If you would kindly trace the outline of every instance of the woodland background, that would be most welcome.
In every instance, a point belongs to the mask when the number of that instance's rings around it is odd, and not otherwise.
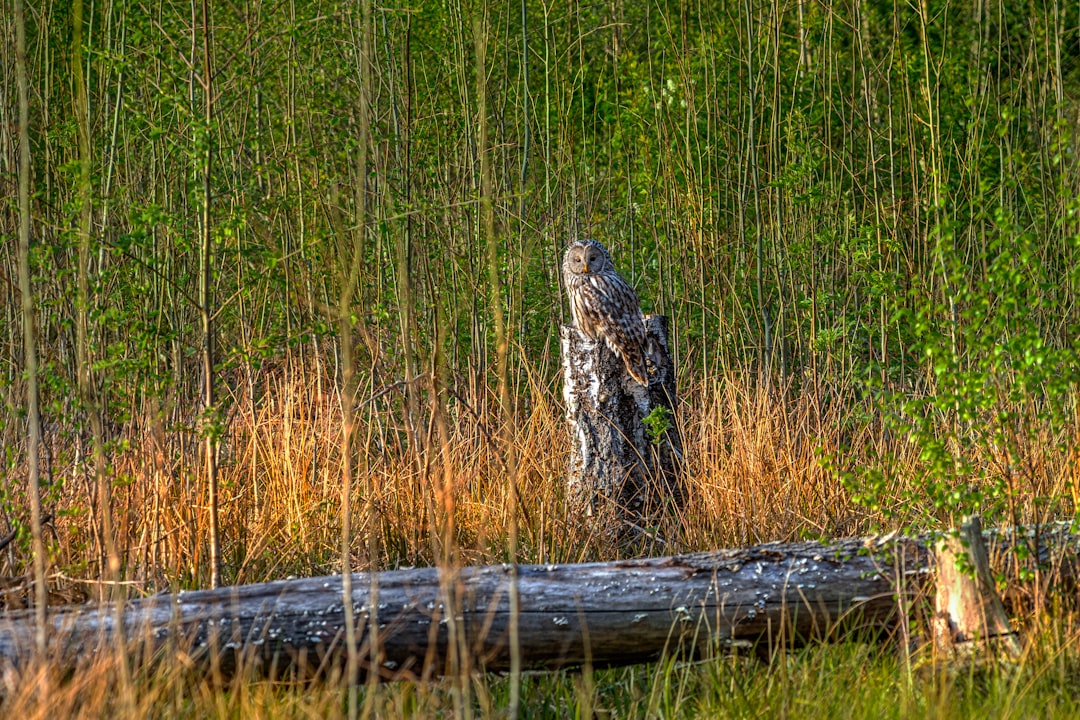
[[[412,2],[55,0],[26,6],[32,225],[30,251],[43,441],[39,458],[53,600],[98,596],[103,577],[128,580],[131,593],[340,571],[343,530],[355,570],[444,562],[551,562],[944,525],[975,508],[1002,522],[1073,516],[1078,496],[1076,391],[1080,370],[1080,5],[1057,0],[624,2]],[[568,318],[557,270],[564,246],[585,234],[604,241],[650,311],[669,316],[680,381],[690,499],[628,549],[591,536],[566,508],[562,486],[566,455],[557,326]],[[17,267],[18,132],[13,0],[3,0],[0,50],[0,315],[0,524],[19,533],[0,558],[0,575],[24,578],[30,566],[27,373]],[[16,584],[2,604],[20,606],[28,585]]]

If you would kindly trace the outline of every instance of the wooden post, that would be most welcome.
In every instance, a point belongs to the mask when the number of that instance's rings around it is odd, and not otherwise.
[[[973,658],[987,650],[1015,658],[1021,653],[1018,635],[1012,630],[1002,602],[996,592],[989,565],[988,553],[983,538],[980,516],[974,515],[965,519],[957,535],[948,537],[938,542],[935,551],[937,574],[934,625],[934,644],[938,652],[949,658]]]
[[[602,341],[589,340],[575,326],[563,325],[560,330],[564,370],[564,396],[572,441],[568,478],[571,503],[588,514],[611,518],[620,533],[650,517],[669,504],[681,505],[683,494],[679,470],[682,460],[682,445],[676,420],[677,406],[674,366],[669,353],[666,316],[650,315],[645,317],[648,345],[649,387],[643,386],[631,377],[619,357]]]

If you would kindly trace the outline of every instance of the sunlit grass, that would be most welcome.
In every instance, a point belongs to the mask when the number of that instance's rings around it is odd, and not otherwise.
[[[551,388],[532,387],[533,405],[517,426],[517,483],[521,498],[520,562],[569,562],[727,547],[766,541],[859,534],[884,521],[856,504],[819,459],[843,446],[849,462],[859,462],[866,448],[887,445],[905,464],[895,469],[900,483],[912,475],[917,453],[869,422],[860,425],[849,418],[851,403],[821,404],[812,394],[763,389],[732,375],[723,382],[688,384],[680,418],[688,455],[689,500],[660,523],[654,535],[619,544],[591,533],[589,522],[569,511],[562,489],[568,442],[563,412]],[[917,655],[908,661],[891,642],[824,644],[758,657],[719,656],[691,662],[672,659],[636,667],[527,674],[522,684],[523,716],[542,718],[593,717],[1071,717],[1078,711],[1080,657],[1075,626],[1068,617],[1038,624],[1033,643],[1017,665],[957,674],[938,672]],[[272,393],[234,419],[223,474],[227,575],[239,583],[336,571],[339,404],[311,377],[299,375],[278,379]],[[354,500],[360,518],[353,560],[360,569],[432,564],[447,556],[464,565],[507,561],[506,472],[491,444],[489,417],[460,411],[450,421],[445,442],[429,441],[420,452],[409,451],[389,414],[369,412],[360,431],[363,481]],[[344,717],[345,693],[334,679],[271,682],[242,673],[230,679],[201,676],[180,660],[126,669],[109,653],[91,666],[61,678],[42,671],[6,675],[2,708],[14,718],[64,718]],[[129,576],[137,593],[201,583],[206,512],[196,483],[165,483],[153,443],[131,443],[121,460],[131,480],[116,490],[118,508],[158,498],[159,508],[180,504],[154,518],[138,511],[118,514]],[[509,697],[506,677],[479,674],[422,684],[388,683],[363,699],[377,717],[498,717]],[[87,514],[70,514],[58,522],[60,539],[92,533]],[[82,565],[87,578],[94,578],[93,559],[68,548],[57,558]],[[376,532],[378,556],[369,558],[367,537]],[[172,467],[183,466],[183,456],[172,456]]]
[[[72,3],[29,14],[30,142],[16,142],[14,121],[0,125],[0,198],[13,197],[17,149],[31,147],[31,255],[35,321],[27,324],[13,292],[2,293],[0,532],[21,531],[0,557],[0,611],[30,600],[23,328],[37,325],[42,366],[50,592],[55,605],[107,596],[103,527],[109,514],[129,597],[209,585],[210,510],[201,445],[200,317],[209,309],[193,295],[202,260],[192,241],[212,235],[220,430],[220,521],[225,583],[248,583],[341,570],[342,402],[356,411],[351,567],[360,570],[441,564],[576,562],[955,524],[951,492],[970,498],[997,482],[995,523],[1074,517],[1080,499],[1076,375],[1079,268],[1077,3],[1029,3],[1023,11],[938,12],[949,3],[635,3],[385,4],[367,26],[362,3],[213,4],[212,30],[196,21],[195,3],[158,2],[153,13],[112,1],[86,4],[81,47]],[[877,643],[816,646],[762,660],[730,657],[606,670],[527,675],[523,686],[526,717],[988,717],[1076,716],[1077,656],[1072,618],[1018,618],[1039,629],[1019,671],[952,677],[912,670],[894,647]],[[578,233],[608,241],[649,311],[667,314],[678,359],[687,500],[630,538],[599,533],[568,504],[564,489],[568,442],[558,374],[559,252]],[[178,660],[130,669],[110,658],[68,676],[0,674],[0,708],[12,718],[341,717],[347,704],[338,684],[201,679]],[[507,679],[483,676],[380,687],[366,702],[378,717],[493,717],[508,700]],[[886,390],[923,400],[931,428],[923,446],[883,420],[884,402],[862,383],[879,373]],[[498,310],[505,309],[515,426],[504,432],[498,386]],[[885,465],[875,502],[858,503],[838,476]],[[921,453],[940,439],[937,457],[971,464],[934,489]],[[112,501],[103,508],[92,468],[94,439],[103,441]],[[471,29],[488,24],[490,51],[485,74]],[[0,236],[16,237],[14,203],[0,205]],[[359,396],[342,399],[346,364],[358,373]],[[90,276],[87,303],[76,301],[80,268]],[[14,15],[4,4],[0,25],[14,38]],[[92,435],[92,405],[99,405],[105,430]],[[14,90],[2,94],[6,119],[15,117]],[[964,382],[956,398],[939,394],[951,378]],[[364,28],[372,31],[378,52],[362,51]]]
[[[813,645],[804,649],[774,653],[767,661],[754,656],[723,655],[696,661],[669,660],[624,668],[596,670],[582,669],[527,674],[522,682],[523,718],[703,718],[707,717],[872,718],[998,718],[1017,717],[1070,718],[1080,711],[1080,639],[1064,621],[1045,626],[1018,662],[971,669],[906,661],[895,645],[853,642]],[[131,718],[345,718],[345,692],[333,681],[273,682],[241,676],[217,682],[191,673],[182,665],[161,664],[149,670],[135,670],[127,682],[113,658],[107,658],[64,679],[35,670],[7,680],[0,708],[11,717],[60,719],[100,717]],[[475,674],[463,681],[448,679],[424,684],[390,683],[376,687],[370,705],[376,718],[504,717],[509,681],[503,676]]]

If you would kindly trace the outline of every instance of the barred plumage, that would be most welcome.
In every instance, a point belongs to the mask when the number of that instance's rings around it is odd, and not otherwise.
[[[564,257],[562,268],[575,324],[581,332],[591,339],[602,339],[622,359],[629,374],[640,384],[648,386],[648,373],[646,361],[647,344],[644,319],[636,293],[630,285],[615,269],[609,253],[602,244],[594,240],[578,240],[569,246]]]

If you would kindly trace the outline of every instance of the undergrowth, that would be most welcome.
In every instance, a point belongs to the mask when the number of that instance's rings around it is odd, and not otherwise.
[[[956,671],[919,662],[918,657],[905,657],[896,645],[853,642],[813,645],[802,649],[776,652],[769,657],[722,655],[694,661],[668,659],[651,664],[611,669],[576,669],[526,675],[522,681],[522,718],[910,718],[1005,718],[1014,717],[1073,718],[1080,710],[1080,651],[1074,621],[1061,619],[1037,629],[1026,652],[1017,662]],[[52,677],[47,670],[7,679],[0,708],[11,717],[54,720],[92,717],[185,719],[192,718],[347,718],[346,693],[333,681],[271,682],[242,676],[219,682],[198,677],[181,666],[160,665],[150,670],[123,668],[110,657],[68,678]],[[424,684],[390,683],[360,690],[360,701],[370,718],[504,717],[509,690],[507,677],[476,674],[464,680],[446,680]]]
[[[569,511],[562,491],[568,439],[560,406],[551,387],[532,387],[533,408],[515,429],[517,489],[520,494],[519,562],[570,562],[737,546],[767,541],[854,535],[879,530],[911,530],[936,512],[931,497],[918,506],[909,501],[917,487],[903,478],[918,478],[919,446],[893,433],[855,398],[832,399],[794,388],[764,388],[732,375],[687,385],[678,420],[686,441],[689,499],[652,532],[622,546],[589,534],[588,525]],[[942,717],[1073,716],[1079,703],[1077,626],[1065,615],[1036,626],[1027,654],[1016,664],[959,676],[937,673],[890,642],[823,644],[771,654],[770,658],[721,656],[696,661],[674,660],[620,669],[581,669],[525,675],[522,686],[522,717]],[[223,471],[226,568],[233,582],[248,582],[337,571],[339,410],[334,396],[319,396],[314,378],[281,377],[259,404],[233,416]],[[506,474],[480,415],[454,417],[443,443],[431,442],[425,454],[404,453],[387,418],[369,415],[360,430],[363,481],[354,498],[359,517],[353,561],[359,570],[442,563],[480,564],[506,561],[509,529]],[[241,675],[231,680],[200,677],[179,661],[137,668],[108,657],[68,677],[51,677],[48,670],[5,677],[2,709],[20,718],[133,717],[341,717],[347,710],[346,694],[335,680],[270,682]],[[162,461],[151,437],[130,440],[116,470],[130,479],[117,489],[118,527],[131,597],[198,584],[205,519],[195,484],[169,482],[155,471]],[[508,702],[506,677],[477,675],[428,684],[392,683],[361,692],[361,705],[372,717],[499,717]],[[90,596],[98,578],[92,555],[78,551],[93,528],[85,513],[60,514],[54,522],[51,588],[59,602]],[[887,514],[855,502],[828,459],[841,447],[849,463],[872,462],[887,452],[895,479]],[[57,507],[82,500],[75,492],[56,500]],[[179,452],[166,463],[176,468],[185,459]],[[20,594],[8,591],[8,606],[16,605]]]

